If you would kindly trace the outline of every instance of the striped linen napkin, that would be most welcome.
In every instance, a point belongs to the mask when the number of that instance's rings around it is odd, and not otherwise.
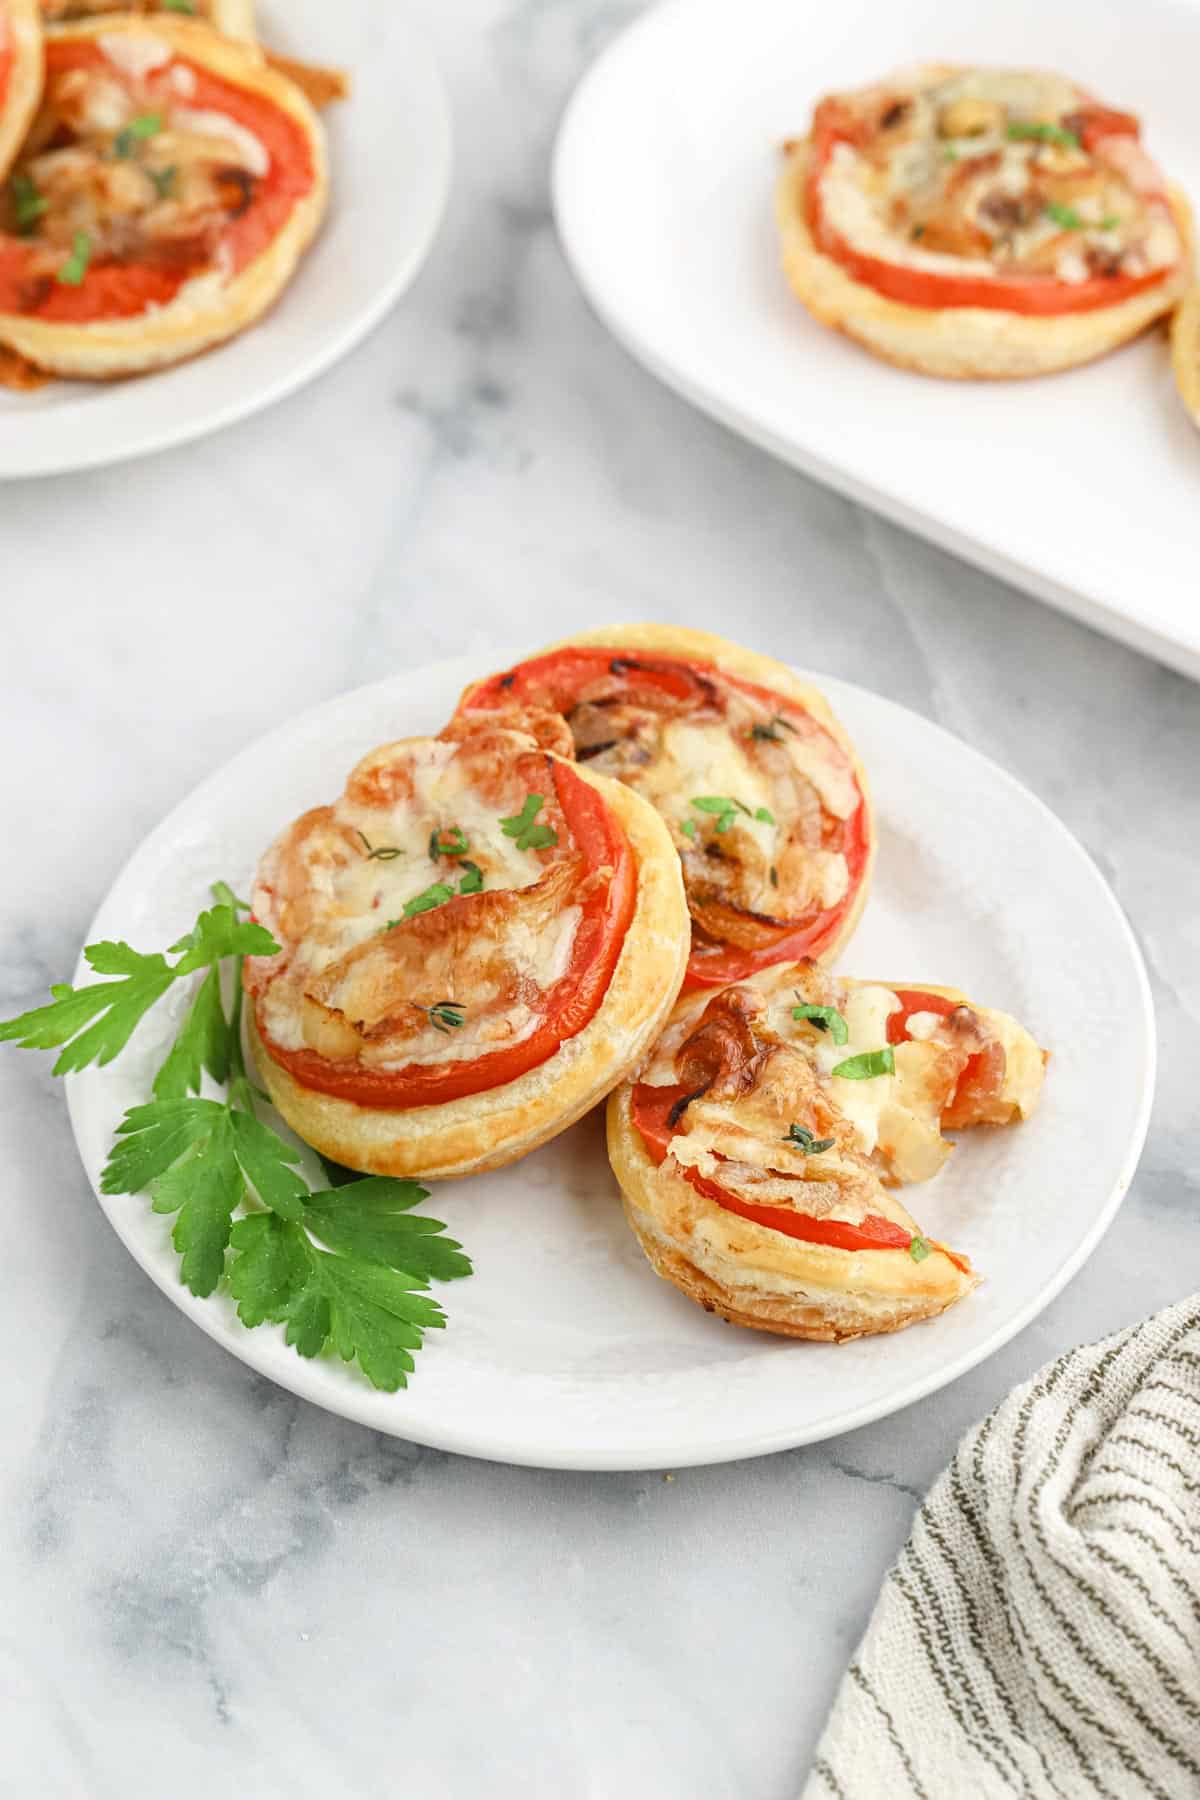
[[[1018,1388],[965,1439],[919,1511],[909,1541],[887,1579],[827,1723],[803,1800],[992,1800],[992,1796],[1182,1800],[1200,1797],[1200,1294],[1096,1345],[1075,1348]]]

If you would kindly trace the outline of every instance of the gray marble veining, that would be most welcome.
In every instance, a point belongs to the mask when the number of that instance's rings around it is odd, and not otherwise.
[[[575,1477],[486,1465],[371,1436],[268,1386],[194,1330],[137,1270],[89,1197],[56,1085],[34,1057],[0,1058],[0,1141],[6,1173],[3,1517],[0,1526],[0,1793],[18,1796],[199,1796],[234,1787],[264,1800],[335,1794],[781,1800],[797,1791],[838,1676],[920,1497],[965,1427],[1049,1355],[1179,1297],[1200,1269],[1195,1039],[1200,1021],[1200,690],[808,483],[692,412],[629,361],[588,312],[558,253],[547,203],[547,156],[559,110],[582,66],[637,7],[598,0],[425,0],[419,11],[452,83],[457,133],[456,193],[430,264],[403,305],[351,359],[288,403],[205,442],[123,468],[0,489],[6,606],[0,806],[9,875],[0,892],[0,1013],[17,1010],[70,970],[94,907],[131,849],[178,796],[263,729],[344,688],[443,655],[634,616],[696,622],[876,688],[948,726],[1029,783],[1077,832],[1112,882],[1145,948],[1158,1006],[1162,1059],[1158,1101],[1143,1167],[1108,1239],[1059,1300],[1003,1352],[932,1401],[833,1443],[724,1469]]]

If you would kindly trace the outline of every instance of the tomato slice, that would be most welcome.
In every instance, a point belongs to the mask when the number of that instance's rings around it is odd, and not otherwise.
[[[785,1208],[749,1203],[681,1164],[680,1171],[698,1193],[725,1209],[791,1238],[852,1251],[863,1249],[909,1249],[914,1235],[900,1226],[877,1215],[868,1215],[858,1224],[808,1215]],[[653,1161],[659,1165],[665,1158],[673,1131],[672,1111],[688,1094],[683,1086],[653,1087],[640,1082],[634,1089],[631,1102],[631,1120],[639,1132]]]
[[[3,106],[7,94],[14,58],[14,52],[8,22],[4,16],[0,14],[0,107]]]
[[[271,1040],[264,1029],[261,1004],[256,1013],[259,1030],[271,1058],[306,1087],[375,1108],[402,1109],[439,1104],[502,1086],[542,1064],[594,1017],[607,991],[636,905],[637,875],[632,850],[622,829],[600,794],[569,765],[555,761],[553,771],[557,799],[574,843],[584,859],[586,876],[608,868],[612,873],[579,902],[582,911],[567,972],[547,991],[545,1007],[535,1029],[517,1045],[478,1056],[428,1065],[413,1063],[393,1072],[364,1068],[358,1061],[336,1062],[308,1049],[287,1051]],[[472,897],[459,897],[445,904],[469,908]]]
[[[807,223],[815,243],[855,280],[899,303],[930,309],[975,308],[1013,312],[1026,316],[1053,316],[1079,313],[1118,303],[1162,283],[1174,270],[1169,265],[1142,275],[1095,276],[1074,284],[1047,273],[998,269],[994,277],[945,274],[866,255],[855,248],[829,224],[822,206],[820,184],[837,143],[861,147],[869,129],[838,99],[822,101],[814,116],[811,157],[806,184]],[[1085,110],[1081,140],[1090,154],[1109,135],[1138,135],[1139,123],[1133,116],[1097,107]]]
[[[908,1019],[917,1012],[929,1012],[944,1017],[949,1016],[961,1003],[938,995],[918,990],[894,989],[894,993],[901,1003],[900,1009],[889,1014],[887,1024],[887,1037],[890,1044],[895,1045],[908,1040]]]
[[[663,693],[680,702],[712,703],[716,698],[715,677],[788,720],[810,737],[827,737],[823,727],[795,702],[768,689],[697,661],[640,654],[620,647],[567,646],[532,659],[490,679],[470,693],[469,709],[491,709],[515,702],[569,713],[587,686],[607,675],[618,675],[635,691]],[[855,899],[869,856],[869,814],[858,783],[859,804],[841,828],[841,843],[832,842],[825,847],[842,850],[849,875],[846,896],[835,906],[778,927],[768,943],[753,949],[694,940],[683,992],[728,985],[779,962],[820,955],[836,936]]]
[[[270,158],[267,172],[256,182],[250,204],[220,232],[220,245],[230,273],[237,274],[277,236],[297,201],[312,188],[315,178],[311,147],[298,121],[267,99],[218,76],[186,58],[178,57],[154,72],[149,84],[152,93],[163,83],[164,107],[179,99],[166,82],[176,69],[188,70],[191,78],[187,101],[189,108],[220,113],[254,134]],[[0,236],[0,310],[50,322],[84,324],[139,315],[150,307],[166,305],[190,276],[213,263],[215,244],[177,263],[112,261],[98,257],[89,264],[79,285],[64,284],[34,270],[46,247],[37,240]],[[46,41],[46,83],[67,70],[102,67],[116,80],[116,72],[95,41],[51,40]]]

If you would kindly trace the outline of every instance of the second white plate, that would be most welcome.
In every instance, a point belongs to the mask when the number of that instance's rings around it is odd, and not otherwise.
[[[850,684],[821,680],[871,772],[882,830],[875,891],[844,966],[861,976],[957,983],[981,1001],[1014,1011],[1054,1053],[1041,1109],[1020,1129],[970,1135],[914,1205],[926,1230],[964,1249],[986,1277],[979,1291],[942,1318],[896,1335],[837,1346],[801,1344],[736,1329],[708,1316],[652,1274],[625,1223],[605,1152],[599,1112],[512,1168],[435,1188],[425,1210],[446,1221],[474,1258],[476,1275],[438,1290],[450,1324],[429,1336],[408,1391],[385,1396],[336,1360],[301,1361],[276,1328],[243,1329],[226,1294],[199,1301],[181,1286],[167,1221],[141,1196],[101,1196],[101,1205],[131,1253],[177,1306],[236,1356],[283,1386],[352,1420],[445,1449],[532,1465],[599,1469],[685,1466],[736,1458],[835,1435],[927,1396],[998,1348],[1050,1301],[1099,1240],[1131,1178],[1146,1129],[1154,1075],[1153,1019],[1142,959],[1117,904],[1084,851],[1041,803],[994,765],[920,717]],[[294,720],[217,771],[146,840],[122,873],[95,920],[88,941],[117,936],[149,951],[176,941],[222,876],[244,890],[261,850],[293,815],[336,792],[358,755],[377,741],[441,727],[478,663],[457,662],[395,676]],[[95,1187],[124,1109],[143,1100],[174,1024],[157,1013],[116,1063],[69,1079],[72,1126]]]
[[[771,207],[781,141],[806,131],[814,101],[827,90],[859,86],[893,68],[936,59],[1058,67],[1144,119],[1148,144],[1175,181],[1200,196],[1194,69],[1200,61],[1200,8],[1183,0],[1121,0],[1098,22],[1093,0],[986,0],[952,9],[942,1],[809,0],[667,0],[625,32],[586,76],[567,111],[556,154],[553,193],[566,254],[595,308],[618,337],[657,375],[717,418],[806,472],[1042,598],[1193,675],[1200,675],[1200,610],[1195,603],[1200,440],[1175,393],[1161,332],[1089,368],[1040,380],[985,383],[935,381],[891,368],[812,320],[789,291],[779,267]]]
[[[448,194],[451,165],[450,113],[438,69],[401,8],[364,1],[270,0],[258,9],[263,38],[271,47],[311,62],[347,69],[352,79],[352,95],[323,114],[330,141],[331,199],[323,230],[273,311],[254,328],[204,356],[162,373],[111,383],[56,382],[26,395],[0,391],[0,479],[57,473],[102,465],[197,438],[272,404],[324,371],[359,342],[410,284],[430,248]]]

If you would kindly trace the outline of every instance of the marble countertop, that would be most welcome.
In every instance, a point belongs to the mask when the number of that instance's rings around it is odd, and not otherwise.
[[[9,1349],[0,1378],[5,1501],[0,1536],[0,1684],[5,1742],[0,1791],[25,1796],[202,1796],[232,1785],[260,1800],[405,1791],[457,1800],[654,1794],[657,1800],[782,1800],[797,1793],[837,1680],[917,1504],[964,1429],[1049,1356],[1180,1297],[1200,1258],[1195,1042],[1199,1025],[1200,690],[818,488],[692,412],[632,363],[588,312],[558,253],[547,198],[547,155],[562,103],[585,63],[637,8],[614,0],[427,0],[417,8],[451,84],[458,137],[455,195],[430,263],[406,301],[355,355],[295,399],[203,443],[107,472],[0,488],[6,595],[0,822],[11,872],[0,893],[0,1015],[18,1011],[71,969],[94,907],[139,839],[214,765],[296,710],[402,666],[628,617],[688,620],[872,687],[941,722],[1023,778],[1078,833],[1112,883],[1145,948],[1163,1050],[1158,1102],[1141,1170],[1110,1235],[1063,1295],[1002,1353],[931,1401],[838,1441],[736,1466],[627,1476],[546,1474],[464,1460],[372,1435],[275,1390],[196,1331],[135,1267],[93,1202],[46,1062],[10,1053],[0,1058],[0,1153],[9,1172],[1,1288]]]

